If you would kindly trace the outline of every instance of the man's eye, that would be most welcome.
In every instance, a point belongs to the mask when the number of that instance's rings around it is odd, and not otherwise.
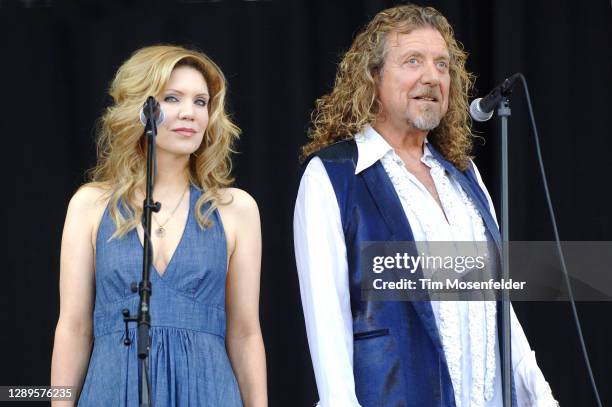
[[[208,104],[208,100],[204,99],[198,99],[194,102],[198,105],[201,106],[206,106]]]
[[[417,58],[410,58],[406,61],[410,64],[417,64],[418,62]]]
[[[444,61],[440,61],[439,63],[438,61],[438,67],[442,69],[444,69],[448,68],[448,63]]]
[[[170,96],[166,96],[164,99],[165,102],[177,102],[178,100],[175,96],[169,95]]]

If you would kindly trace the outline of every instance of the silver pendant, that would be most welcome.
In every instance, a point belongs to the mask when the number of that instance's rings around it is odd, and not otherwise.
[[[159,226],[156,230],[156,236],[160,238],[163,238],[165,235],[165,229],[161,226]]]

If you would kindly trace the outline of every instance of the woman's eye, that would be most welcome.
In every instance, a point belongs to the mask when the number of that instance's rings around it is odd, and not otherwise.
[[[175,102],[179,100],[174,96],[170,95],[168,97],[167,95],[164,99],[165,102]]]
[[[418,63],[418,60],[415,58],[410,58],[406,61],[410,64],[414,64]]]
[[[194,102],[198,105],[201,106],[206,106],[208,104],[208,100],[204,99],[198,99]]]

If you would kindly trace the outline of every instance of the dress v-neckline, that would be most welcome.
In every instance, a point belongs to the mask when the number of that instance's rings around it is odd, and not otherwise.
[[[191,219],[192,205],[192,194],[193,192],[191,186],[189,188],[189,202],[187,218],[183,227],[183,230],[180,238],[170,257],[170,259],[162,273],[160,273],[156,266],[153,260],[154,256],[154,249],[153,252],[151,266],[152,269],[159,279],[164,279],[173,264],[175,258],[181,246],[187,232],[188,227]],[[135,237],[136,241],[141,251],[145,249],[144,248],[143,241],[141,241],[137,227],[133,230]],[[143,232],[143,238],[144,236],[144,230]]]

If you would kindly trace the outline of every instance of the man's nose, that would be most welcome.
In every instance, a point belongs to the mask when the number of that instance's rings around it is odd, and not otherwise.
[[[433,86],[437,86],[440,82],[440,73],[438,70],[434,61],[430,61],[423,65],[423,72],[421,76],[421,82],[428,85]]]

